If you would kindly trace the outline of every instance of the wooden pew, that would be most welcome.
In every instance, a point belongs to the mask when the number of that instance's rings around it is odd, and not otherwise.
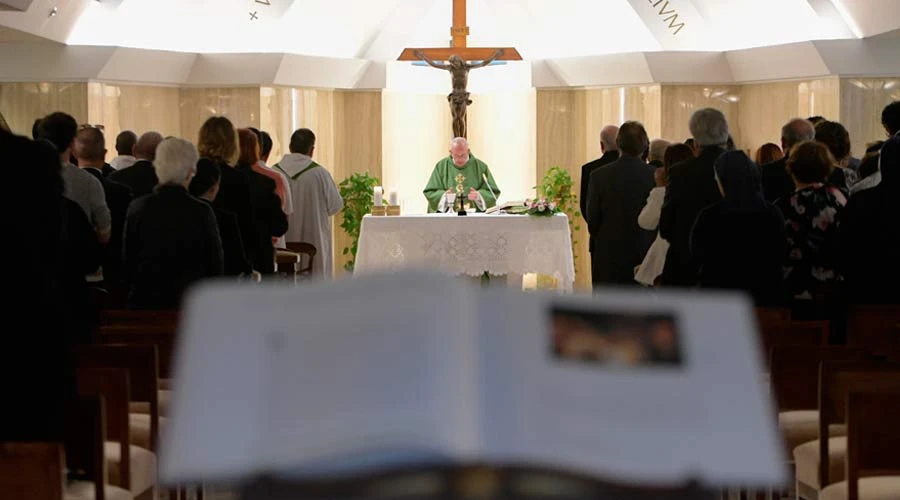
[[[63,445],[59,443],[36,442],[32,443],[14,442],[0,443],[0,498],[7,500],[62,500],[65,488],[65,462]]]

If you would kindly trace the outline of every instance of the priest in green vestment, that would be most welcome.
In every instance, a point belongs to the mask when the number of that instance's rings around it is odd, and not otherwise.
[[[457,137],[450,141],[450,155],[440,160],[436,165],[428,183],[423,192],[428,201],[428,212],[445,212],[453,209],[456,194],[461,191],[466,198],[476,207],[478,211],[483,211],[495,205],[500,192],[487,165],[470,153],[468,144],[465,138]],[[485,177],[490,184],[485,181]]]

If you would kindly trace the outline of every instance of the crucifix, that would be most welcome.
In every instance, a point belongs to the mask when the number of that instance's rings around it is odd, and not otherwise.
[[[466,20],[467,9],[466,0],[453,0],[453,22],[450,32],[452,38],[450,48],[406,48],[397,59],[403,61],[423,61],[435,68],[449,71],[452,79],[452,92],[447,96],[453,120],[453,132],[455,137],[467,137],[467,106],[472,103],[467,87],[467,78],[470,70],[486,66],[497,60],[523,60],[517,50],[511,47],[495,48],[467,47],[467,38],[470,32]]]

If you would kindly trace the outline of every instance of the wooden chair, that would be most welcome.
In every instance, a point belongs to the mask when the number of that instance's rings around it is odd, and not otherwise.
[[[63,500],[65,486],[65,461],[62,443],[34,443],[6,442],[0,444],[0,498],[11,500]]]
[[[820,500],[848,500],[893,499],[900,498],[900,428],[897,424],[900,420],[900,384],[885,380],[873,387],[861,388],[851,388],[846,395],[846,420],[848,426],[846,480],[826,487],[820,495]]]
[[[900,381],[900,362],[865,360],[863,361],[823,361],[820,368],[819,387],[819,438],[796,447],[793,452],[796,469],[796,483],[798,496],[802,498],[818,498],[818,492],[831,483],[843,480],[844,469],[846,458],[846,426],[843,435],[836,436],[829,431],[838,425],[845,424],[846,408],[846,392],[851,389],[877,386],[885,382]],[[827,439],[820,438],[827,435]]]
[[[296,275],[301,279],[305,279],[311,277],[312,273],[314,260],[317,254],[317,248],[311,244],[302,242],[286,242],[286,248],[290,251],[301,255],[300,264]],[[304,260],[307,260],[304,266]]]
[[[138,497],[148,496],[154,498],[157,483],[156,474],[157,468],[156,449],[159,433],[158,384],[158,364],[156,347],[152,345],[95,345],[80,347],[77,351],[79,366],[83,368],[119,368],[127,371],[130,384],[129,425],[133,418],[131,414],[146,410],[149,427],[149,442],[151,448],[144,453],[144,449],[130,444],[128,449],[131,460],[131,491]],[[111,470],[111,476],[122,476],[121,460],[125,457],[113,446],[106,449],[109,467],[121,467]]]
[[[866,356],[865,350],[857,348],[775,345],[771,351],[770,362],[770,380],[773,397],[779,412],[778,421],[789,458],[795,447],[818,438],[819,434],[819,397],[818,392],[820,363],[827,360],[863,360]],[[836,426],[828,430],[831,435],[845,435],[845,428]]]
[[[117,443],[119,456],[117,485],[127,490],[131,490],[131,471],[130,434],[128,406],[130,400],[128,371],[123,369],[99,368],[78,368],[77,374],[78,394],[84,396],[98,396],[103,398],[105,407],[104,411],[106,438],[106,443],[113,442]]]
[[[70,471],[74,471],[81,479],[68,483],[65,490],[65,500],[124,500],[133,498],[130,492],[118,487],[107,484],[107,468],[105,454],[106,430],[104,398],[100,396],[80,396],[74,404],[68,414],[65,449],[66,449],[66,462]]]
[[[871,349],[900,349],[900,305],[859,305],[850,307],[848,315],[847,336],[847,345],[865,347]]]

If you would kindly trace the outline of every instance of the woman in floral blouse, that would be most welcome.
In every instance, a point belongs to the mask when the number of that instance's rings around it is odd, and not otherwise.
[[[787,165],[796,185],[796,191],[791,195],[780,199],[776,203],[784,216],[788,247],[783,269],[787,286],[791,294],[797,299],[812,299],[825,292],[838,278],[835,268],[838,248],[837,231],[841,213],[848,199],[841,189],[826,183],[834,167],[834,159],[827,146],[819,142],[807,141],[797,145],[792,149]]]

